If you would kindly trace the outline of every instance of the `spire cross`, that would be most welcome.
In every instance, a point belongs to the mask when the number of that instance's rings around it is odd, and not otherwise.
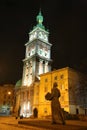
[[[39,13],[36,19],[37,19],[38,24],[41,24],[42,26],[43,18],[43,17],[41,13],[41,8],[39,12]]]

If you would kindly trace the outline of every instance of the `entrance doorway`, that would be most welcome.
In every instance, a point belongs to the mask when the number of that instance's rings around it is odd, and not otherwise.
[[[33,112],[34,118],[37,118],[38,116],[38,109],[36,108],[34,108]]]
[[[76,108],[76,114],[79,114],[79,110],[80,109]]]

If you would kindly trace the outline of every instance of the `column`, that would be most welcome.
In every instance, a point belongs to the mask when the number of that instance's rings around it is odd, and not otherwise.
[[[43,60],[40,60],[39,63],[39,74],[42,74],[43,72]]]
[[[49,72],[48,63],[48,61],[46,61],[45,64],[45,73],[48,72]]]
[[[32,68],[33,64],[32,66],[32,61],[30,61],[29,66],[29,76],[28,81],[28,85],[29,87],[32,82]]]

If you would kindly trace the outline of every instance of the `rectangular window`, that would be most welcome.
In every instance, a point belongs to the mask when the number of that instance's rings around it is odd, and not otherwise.
[[[27,91],[27,101],[29,97],[29,91]]]
[[[64,90],[64,84],[62,84],[61,87],[62,90]]]
[[[57,80],[58,77],[56,76],[55,75],[54,80]]]
[[[44,113],[47,113],[47,108],[44,108]]]
[[[9,99],[12,97],[8,96],[8,100]]]
[[[64,77],[63,73],[61,76],[60,74],[60,78],[63,79]]]
[[[48,79],[46,77],[45,82],[48,82]]]
[[[40,50],[40,54],[42,54],[42,50]]]
[[[22,92],[22,100],[24,100],[24,92]]]
[[[44,92],[47,92],[48,91],[48,87],[46,86],[45,85]]]
[[[47,56],[47,53],[45,53],[45,56]]]
[[[30,56],[30,52],[28,55]]]
[[[4,106],[6,103],[6,101],[4,101],[3,104]]]
[[[4,96],[5,100],[6,98],[6,93]]]

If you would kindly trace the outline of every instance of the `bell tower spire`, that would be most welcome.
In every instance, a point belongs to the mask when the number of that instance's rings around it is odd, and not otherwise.
[[[38,24],[42,25],[43,19],[43,17],[40,9],[38,16],[36,18]]]
[[[41,12],[41,8],[39,12],[39,13],[36,17],[37,24],[36,27],[39,27],[45,30],[45,26],[43,24],[43,19],[44,19]]]
[[[36,85],[39,85],[40,75],[51,71],[51,61],[52,63],[51,54],[51,48],[52,44],[50,43],[49,42],[49,32],[46,30],[44,25],[43,24],[43,17],[41,11],[41,9],[36,17],[36,22],[37,20],[36,26],[34,26],[32,30],[29,33],[29,39],[27,43],[25,45],[26,49],[25,54],[25,58],[23,60],[23,71],[22,80],[22,84],[21,99],[23,100],[20,100],[21,108],[21,113],[23,116],[23,112],[26,116],[27,114],[32,115],[33,111],[34,105],[39,103],[39,100],[36,96],[36,98],[34,101],[34,99],[36,91],[39,93],[39,86]],[[38,103],[36,103],[36,99],[38,102]],[[39,95],[38,96],[39,99]]]
[[[33,27],[32,31],[29,32],[29,41],[25,44],[26,48],[25,59],[23,59],[24,65],[23,69],[23,73],[22,86],[30,86],[35,80],[37,77],[39,80],[39,75],[47,72],[51,71],[51,48],[52,44],[49,43],[49,33],[50,32],[46,31],[44,24],[43,26],[43,18],[42,14],[41,9],[40,10],[37,16],[36,15],[36,20],[37,22],[36,26]]]

